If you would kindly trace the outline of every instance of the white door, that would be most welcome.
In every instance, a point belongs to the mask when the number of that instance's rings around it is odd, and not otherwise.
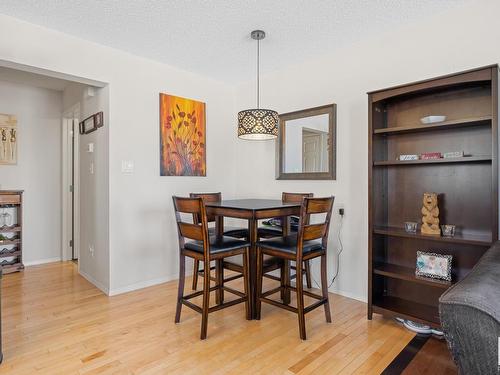
[[[63,184],[62,188],[63,194],[62,201],[63,199],[62,260],[77,260],[79,257],[79,251],[78,247],[79,239],[78,233],[79,223],[79,206],[78,183],[78,132],[78,108],[74,108],[64,113],[63,119]]]
[[[321,138],[320,134],[315,133],[307,132],[307,136],[304,131],[303,140],[303,162],[302,171],[307,173],[308,172],[317,172],[321,171]]]

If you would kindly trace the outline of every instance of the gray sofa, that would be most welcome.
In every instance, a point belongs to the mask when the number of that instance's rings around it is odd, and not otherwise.
[[[450,349],[461,374],[492,374],[496,375],[500,373],[499,362],[500,312],[500,240],[487,251],[469,274],[462,280],[446,291],[439,300],[439,305],[441,324]]]

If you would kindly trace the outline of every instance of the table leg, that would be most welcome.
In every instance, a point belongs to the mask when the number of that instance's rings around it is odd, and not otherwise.
[[[249,219],[249,238],[250,244],[249,265],[250,273],[249,271],[250,287],[250,307],[252,319],[255,319],[256,315],[256,300],[257,296],[256,285],[257,263],[256,250],[257,235],[257,231],[258,221],[254,218]]]
[[[219,215],[217,215],[215,221],[215,228],[217,236],[223,236],[224,228],[224,217]]]
[[[281,272],[283,272],[282,278],[285,284],[281,286],[291,286],[290,271],[291,264],[289,260],[283,260],[284,264]],[[285,215],[282,219],[282,229],[283,237],[289,236],[290,232],[290,217]],[[290,304],[291,296],[291,292],[289,288],[285,288],[282,292],[282,299],[284,304]]]

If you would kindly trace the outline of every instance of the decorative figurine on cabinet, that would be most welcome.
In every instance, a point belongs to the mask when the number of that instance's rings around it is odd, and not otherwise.
[[[436,193],[429,193],[427,192],[423,194],[423,206],[421,211],[422,215],[422,224],[421,231],[423,234],[436,235],[440,235],[439,220],[439,216],[438,199]]]

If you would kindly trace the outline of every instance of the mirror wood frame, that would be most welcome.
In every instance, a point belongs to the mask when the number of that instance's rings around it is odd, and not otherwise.
[[[329,104],[327,105],[287,113],[279,115],[279,134],[277,140],[276,149],[277,153],[276,158],[277,162],[276,169],[276,180],[336,180],[336,104]],[[284,158],[283,153],[285,149],[286,132],[285,127],[287,121],[315,116],[324,114],[329,114],[328,165],[328,172],[316,172],[284,173]]]

